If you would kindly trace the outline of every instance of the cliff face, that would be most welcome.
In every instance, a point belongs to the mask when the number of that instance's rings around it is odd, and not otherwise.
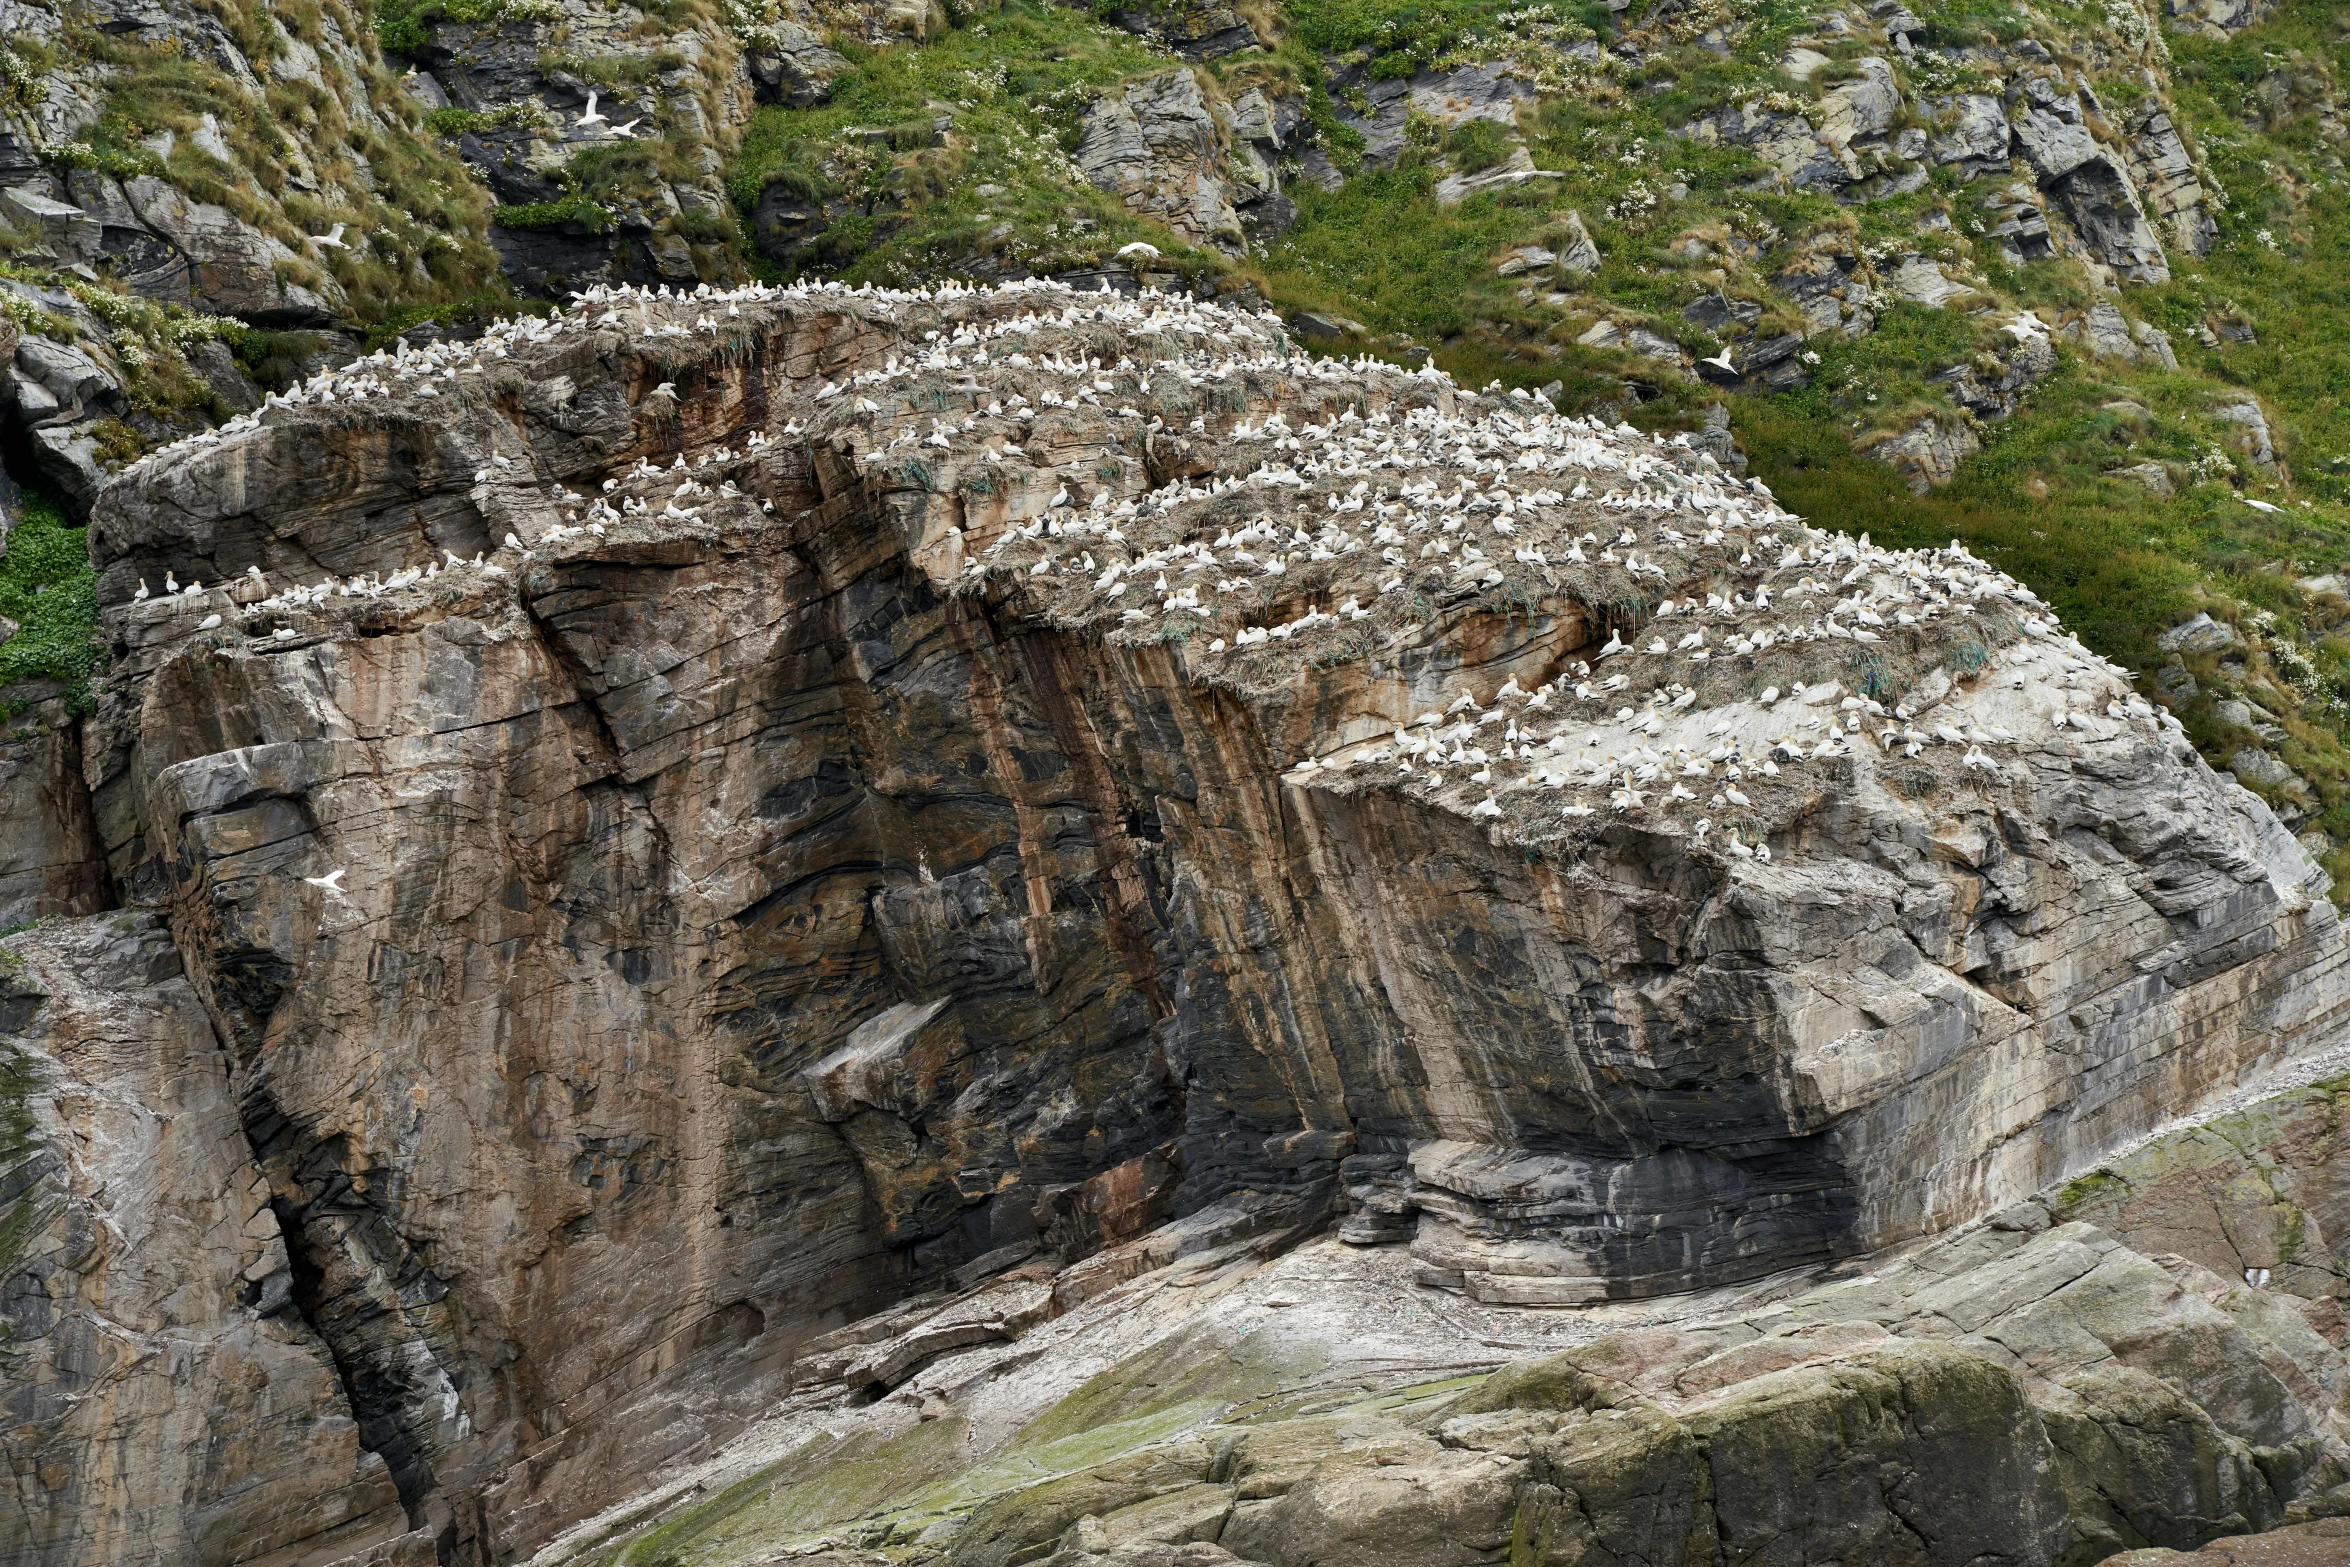
[[[1348,1243],[1410,1242],[1410,1277],[1493,1308],[1644,1297],[1853,1256],[2011,1203],[2325,1038],[2344,1005],[2341,927],[2295,841],[2009,581],[1959,550],[1897,554],[1806,526],[1701,453],[1381,365],[1305,361],[1268,316],[1046,288],[904,296],[817,289],[595,299],[462,348],[371,359],[127,471],[98,501],[91,536],[113,665],[79,743],[91,828],[125,912],[10,937],[18,1139],[7,1297],[29,1390],[10,1405],[15,1560],[135,1559],[111,1544],[233,1427],[254,1441],[205,1469],[183,1559],[260,1561],[308,1530],[394,1557],[506,1562],[732,1435],[794,1384],[890,1389],[932,1354],[1004,1337],[1154,1261],[1339,1220]],[[980,1305],[899,1351],[852,1319],[1003,1275]],[[187,1419],[93,1428],[89,1388],[111,1377],[116,1402]],[[140,1333],[182,1343],[168,1399]]]

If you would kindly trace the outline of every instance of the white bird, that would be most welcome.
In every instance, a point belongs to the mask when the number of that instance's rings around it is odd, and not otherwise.
[[[346,249],[350,248],[342,238],[347,226],[344,222],[336,222],[329,234],[309,236],[309,243],[316,247],[334,249]]]
[[[144,578],[140,578],[138,586],[132,597],[134,601],[146,601],[151,595],[150,590]]]
[[[342,889],[340,885],[341,880],[346,873],[347,868],[339,867],[324,876],[302,878],[306,884],[322,888],[330,892],[341,893]]]
[[[1161,252],[1154,246],[1145,242],[1137,241],[1122,246],[1115,254],[1120,259],[1132,256],[1141,256],[1147,259],[1157,259]]]
[[[634,127],[641,123],[641,116],[610,127],[608,134],[626,139],[633,139]]]
[[[222,615],[215,613],[208,616],[199,623],[198,629],[208,630],[218,628],[222,623]]]
[[[608,119],[596,108],[598,93],[591,89],[585,110],[579,115],[576,123],[582,127],[608,123]]]
[[[1737,374],[1737,369],[1729,349],[1724,349],[1719,355],[1701,359],[1699,363],[1717,366],[1727,374]]]

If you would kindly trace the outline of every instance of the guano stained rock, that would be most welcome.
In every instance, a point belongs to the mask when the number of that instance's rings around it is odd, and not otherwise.
[[[1015,1340],[1142,1274],[1263,1257],[1338,1219],[1360,1256],[1480,1313],[1717,1287],[1898,1244],[2023,1200],[2340,1027],[2343,935],[2302,848],[2011,581],[1959,550],[1894,552],[1805,524],[1702,452],[1388,365],[1306,358],[1266,315],[1043,285],[902,295],[819,285],[658,296],[612,289],[469,343],[371,357],[129,469],[99,497],[91,529],[114,664],[81,740],[93,835],[184,1031],[210,1029],[218,1129],[188,1154],[271,1215],[253,1293],[204,1301],[203,1333],[331,1362],[348,1403],[347,1513],[462,1563],[525,1557],[666,1467],[704,1459],[795,1388],[908,1389],[928,1363]],[[1398,1475],[1241,1492],[1201,1471],[1164,1510],[1157,1542],[1291,1565],[1427,1481],[1476,1541],[1506,1540],[1538,1461],[1418,1438]],[[1856,1360],[1825,1397],[1931,1468],[1957,1452],[2056,1498],[2049,1456],[1913,1424],[1915,1382],[1989,1375],[1894,1344]],[[96,1082],[77,1020],[159,981],[94,966],[65,992],[26,988],[11,1021],[67,1085]],[[12,1435],[71,1470],[86,1449],[69,1413],[33,1404]],[[103,914],[10,940],[44,974],[105,928]],[[983,1560],[1026,1559],[1103,1508],[1072,1500]],[[161,1474],[211,1436],[142,1430]],[[957,1316],[893,1319],[900,1303],[973,1290]],[[1970,1408],[2027,1434],[2011,1383]],[[53,1334],[30,1352],[52,1379],[81,1365]],[[1677,1413],[1638,1463],[1683,1463]],[[230,1254],[190,1238],[188,1278],[219,1274]],[[135,601],[168,571],[199,590]]]

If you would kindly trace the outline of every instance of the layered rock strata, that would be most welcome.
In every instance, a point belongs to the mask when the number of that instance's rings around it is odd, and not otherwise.
[[[1820,1273],[1707,1296],[1558,1313],[1466,1302],[1404,1287],[1389,1254],[1315,1242],[1271,1261],[1247,1243],[1133,1260],[1139,1277],[989,1338],[934,1350],[883,1399],[855,1407],[824,1368],[723,1453],[661,1476],[623,1512],[582,1525],[538,1563],[622,1560],[1047,1563],[1054,1567],[1227,1567],[1233,1563],[1825,1563],[2165,1564],[2211,1540],[2204,1561],[2287,1567],[2337,1562],[2345,1529],[2343,1277],[2329,1238],[2340,1222],[2339,1079],[2182,1132],[1955,1234]],[[1013,1292],[1002,1284],[916,1302],[863,1328],[865,1361],[902,1359]],[[1139,1241],[1062,1274],[1056,1294],[1076,1288]]]
[[[472,343],[366,359],[125,472],[92,519],[114,666],[82,745],[95,833],[120,900],[165,915],[287,1258],[283,1289],[232,1308],[332,1357],[358,1437],[443,1561],[511,1560],[665,1463],[706,1450],[818,1365],[885,1389],[910,1369],[834,1332],[913,1292],[1084,1257],[1171,1220],[1174,1251],[1303,1233],[1341,1211],[1349,1240],[1409,1240],[1414,1277],[1489,1302],[1568,1303],[1705,1286],[1884,1245],[2012,1201],[2301,1049],[2340,1016],[2342,937],[2300,848],[2014,583],[1960,551],[1895,552],[1811,528],[1697,451],[1383,365],[1305,359],[1268,316],[1031,286],[908,296],[828,288],[592,297]],[[937,1347],[1010,1336],[1040,1309],[1017,1279]],[[69,1466],[84,1439],[36,1409],[21,1441]]]

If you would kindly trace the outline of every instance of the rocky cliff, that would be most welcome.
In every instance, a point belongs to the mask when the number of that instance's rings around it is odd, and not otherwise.
[[[109,656],[90,715],[12,741],[11,838],[42,871],[39,928],[7,937],[9,1560],[517,1561],[603,1509],[628,1525],[658,1477],[756,1431],[793,1446],[830,1421],[795,1471],[826,1495],[709,1559],[738,1560],[890,1505],[831,1544],[1022,1561],[1137,1498],[1084,1477],[1107,1456],[1188,1521],[1150,1539],[1280,1564],[1347,1558],[1387,1514],[1272,1458],[1243,1528],[1229,1446],[1186,1433],[1278,1383],[1274,1334],[1174,1402],[1111,1393],[1028,1423],[1108,1360],[1028,1361],[1009,1404],[959,1425],[924,1366],[1068,1317],[1137,1347],[1125,1280],[1228,1279],[1318,1233],[1298,1279],[1368,1280],[1393,1322],[1339,1358],[1458,1370],[1461,1323],[1522,1351],[1567,1324],[1686,1319],[1652,1298],[1793,1279],[2011,1207],[2340,1035],[2344,935],[2303,848],[2019,584],[1958,546],[1898,552],[1800,520],[1705,449],[1422,370],[1304,356],[1270,314],[1050,285],[908,293],[809,286],[588,295],[463,344],[376,353],[127,468],[97,499],[89,539]],[[1861,1449],[1939,1475],[1902,1527],[1941,1540],[1943,1512],[2000,1497],[1973,1534],[2018,1562],[2262,1527],[2314,1510],[2343,1478],[2329,1349],[2225,1340],[2295,1390],[2240,1417],[2204,1382],[2078,1384],[2145,1336],[2135,1311],[2216,1334],[2222,1289],[2050,1220],[2046,1207],[1874,1279],[1872,1329],[1824,1338]],[[1621,1419],[1639,1539],[1744,1539],[1735,1444],[1778,1441],[1708,1402],[1729,1380],[1595,1395],[1554,1369],[1449,1397],[1464,1440],[1399,1414],[1385,1496],[1455,1496],[1460,1560],[1617,1528],[1565,1449]],[[1998,1313],[1918,1303],[1928,1275],[1988,1301],[2075,1264],[2138,1302],[2019,1365],[1908,1341],[1979,1334]],[[898,1491],[1051,1428],[1051,1518],[956,1521],[1015,1471],[978,1469],[965,1502],[913,1508]],[[2209,1504],[2112,1500],[2177,1463],[2212,1470]],[[1847,1496],[1812,1510],[1855,1549],[1909,1537]],[[1148,1380],[1190,1388],[1189,1350],[1164,1349]],[[1783,1518],[1789,1561],[1829,1549]]]

